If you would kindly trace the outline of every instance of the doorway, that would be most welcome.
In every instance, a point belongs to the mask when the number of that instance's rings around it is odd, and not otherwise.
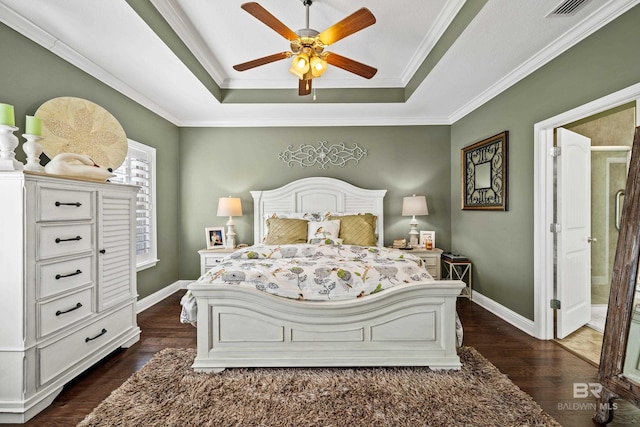
[[[554,201],[554,163],[551,155],[554,144],[554,132],[556,128],[584,120],[589,117],[600,114],[632,102],[637,104],[636,100],[640,99],[640,83],[632,86],[582,106],[558,115],[534,125],[534,148],[535,152],[534,165],[534,297],[534,336],[540,339],[554,339],[554,322],[555,310],[550,307],[555,295],[554,282],[556,272],[554,238],[554,233],[550,233],[550,226],[555,223]],[[640,115],[635,107],[636,116]],[[636,117],[636,122],[640,122],[640,118]]]
[[[636,121],[635,103],[630,103],[566,125],[556,130],[557,145],[561,147],[560,157],[556,161],[556,206],[562,235],[556,234],[557,259],[556,296],[562,303],[561,309],[556,312],[555,339],[560,345],[596,366],[599,364],[614,258],[617,242],[632,142]],[[564,149],[572,147],[567,143],[573,138],[581,142],[586,159],[578,161],[577,166],[587,167],[588,171],[581,176],[571,171],[573,181],[567,186],[565,166],[573,163],[571,151]],[[568,245],[581,248],[588,252],[588,256],[577,257],[574,249],[567,258],[564,248]],[[584,220],[581,228],[577,227],[579,220]],[[570,243],[577,237],[578,243]]]
[[[591,314],[587,326],[602,333],[604,329],[613,265],[621,215],[621,211],[634,131],[636,124],[636,104],[632,102],[620,106],[566,125],[563,127],[591,139],[590,179],[591,183],[590,210],[590,236],[591,246],[590,279]]]

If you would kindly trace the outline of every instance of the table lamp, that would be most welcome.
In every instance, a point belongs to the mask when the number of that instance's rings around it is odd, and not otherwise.
[[[230,249],[234,249],[236,244],[235,239],[236,234],[235,231],[235,226],[233,220],[233,216],[242,216],[241,198],[227,197],[221,197],[219,200],[217,216],[228,216],[229,220],[227,222],[226,247]]]
[[[402,216],[411,216],[413,217],[410,223],[411,227],[409,234],[409,243],[411,247],[416,247],[418,244],[418,240],[419,232],[417,228],[418,222],[415,216],[418,215],[428,215],[428,209],[425,196],[417,196],[414,194],[411,196],[403,197]]]

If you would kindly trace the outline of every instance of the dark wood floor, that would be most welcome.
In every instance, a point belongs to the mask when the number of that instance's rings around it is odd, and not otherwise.
[[[466,299],[459,299],[458,311],[465,329],[464,344],[475,348],[495,365],[523,390],[532,396],[542,407],[565,427],[581,427],[598,425],[591,421],[594,400],[573,398],[573,384],[577,382],[583,383],[596,381],[597,370],[593,366],[565,350],[553,342],[536,340]],[[26,426],[74,426],[134,372],[140,368],[159,350],[169,347],[196,347],[196,330],[190,325],[180,324],[178,320],[180,298],[185,291],[180,291],[137,316],[142,333],[140,342],[129,349],[117,351],[68,385],[50,407],[28,422]],[[640,410],[622,401],[615,401],[620,406],[610,426],[623,426],[640,425]]]

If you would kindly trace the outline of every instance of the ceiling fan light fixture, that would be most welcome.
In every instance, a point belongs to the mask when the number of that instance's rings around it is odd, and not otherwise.
[[[315,77],[319,77],[326,71],[327,67],[327,62],[322,58],[318,56],[313,56],[310,60],[310,64],[312,75]]]
[[[306,27],[295,32],[288,27],[259,4],[255,2],[242,3],[241,8],[275,31],[290,42],[291,51],[278,53],[232,66],[236,71],[244,71],[286,58],[294,57],[289,71],[299,79],[298,94],[302,96],[311,93],[311,80],[323,75],[329,64],[368,79],[372,78],[376,74],[377,69],[331,52],[325,52],[324,48],[338,41],[374,24],[376,19],[369,9],[363,7],[320,33],[309,27],[309,8],[315,0],[301,0],[306,9]]]
[[[309,56],[304,53],[300,53],[294,57],[291,68],[288,70],[292,73],[302,79],[305,73],[309,72],[310,65]]]

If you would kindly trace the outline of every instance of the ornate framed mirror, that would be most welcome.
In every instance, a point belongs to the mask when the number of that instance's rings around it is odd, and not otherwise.
[[[637,308],[640,301],[637,295],[638,267],[640,259],[640,127],[636,127],[629,169],[625,191],[625,196],[613,270],[611,287],[598,376],[598,380],[603,387],[597,401],[597,411],[593,420],[600,423],[607,423],[613,419],[613,399],[622,398],[640,407],[640,308]]]
[[[507,185],[508,173],[507,169],[508,139],[508,130],[463,148],[461,153],[462,191],[462,210],[499,210],[504,211],[508,210],[507,199]]]

